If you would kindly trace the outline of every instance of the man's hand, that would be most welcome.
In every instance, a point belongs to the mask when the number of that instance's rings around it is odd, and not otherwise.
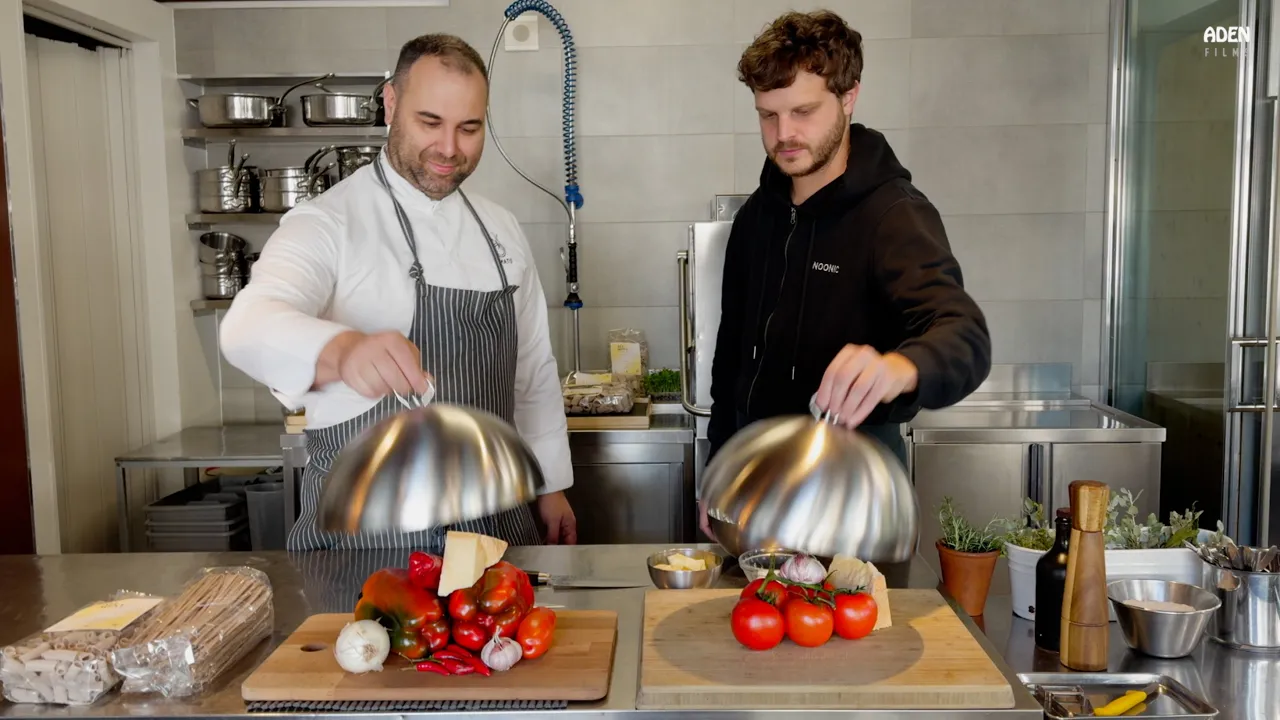
[[[575,545],[577,540],[576,531],[576,518],[570,505],[563,492],[555,492],[538,496],[537,503],[540,516],[547,528],[547,534],[545,540],[547,544]]]
[[[314,388],[340,380],[364,397],[372,399],[381,398],[392,393],[421,395],[429,390],[429,376],[422,370],[419,349],[397,331],[386,331],[367,335],[356,331],[348,331],[337,336],[326,345],[318,360]]]
[[[893,352],[882,355],[872,347],[850,344],[843,348],[827,368],[817,394],[817,408],[838,416],[838,423],[851,428],[857,427],[879,404],[889,402],[901,395],[915,390],[918,378],[917,368],[908,358]]]
[[[708,514],[705,502],[701,500],[697,502],[699,514],[699,527],[704,534],[713,541],[718,542],[710,527]]]

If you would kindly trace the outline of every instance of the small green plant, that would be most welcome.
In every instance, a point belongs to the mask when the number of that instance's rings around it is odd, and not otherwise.
[[[1001,520],[1000,524],[1004,527],[1003,535],[1004,545],[1014,545],[1031,550],[1046,551],[1052,548],[1055,538],[1054,530],[1048,524],[1043,506],[1029,498],[1025,498],[1021,515],[1016,518]]]
[[[649,373],[645,379],[646,391],[650,396],[679,393],[681,389],[681,377],[679,371],[671,369],[659,369]]]
[[[942,541],[943,545],[958,552],[969,553],[984,553],[1002,550],[1004,541],[1002,525],[1005,521],[996,517],[983,528],[977,528],[959,513],[952,499],[948,496],[943,499],[938,515],[943,534]]]
[[[1136,503],[1142,492],[1135,494],[1123,488],[1112,495],[1108,505],[1108,515],[1104,530],[1107,549],[1153,549],[1182,547],[1185,541],[1195,541],[1199,532],[1199,519],[1203,511],[1195,510],[1194,505],[1184,513],[1172,511],[1166,526],[1155,513],[1149,513],[1144,522],[1139,522],[1139,511]]]

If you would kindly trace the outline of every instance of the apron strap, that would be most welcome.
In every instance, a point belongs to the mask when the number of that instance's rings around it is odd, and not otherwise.
[[[503,288],[508,288],[510,284],[499,254],[496,247],[496,244],[474,207],[463,191],[459,187],[458,192],[469,210],[471,214],[478,224],[485,238],[490,250],[492,258],[499,274]]]

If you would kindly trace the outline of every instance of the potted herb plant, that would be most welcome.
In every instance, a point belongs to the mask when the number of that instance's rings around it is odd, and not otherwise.
[[[995,565],[1003,543],[1000,520],[996,519],[980,530],[959,513],[950,497],[944,497],[938,514],[943,536],[936,541],[944,586],[970,616],[982,616]]]
[[[1007,559],[1010,575],[1011,599],[1014,614],[1028,620],[1034,619],[1035,607],[1035,569],[1040,557],[1054,545],[1054,530],[1047,520],[1043,506],[1027,497],[1024,501],[1022,516],[1007,522],[1004,537],[1003,552]]]

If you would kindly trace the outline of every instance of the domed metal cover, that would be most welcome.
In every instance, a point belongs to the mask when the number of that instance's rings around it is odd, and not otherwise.
[[[702,495],[711,516],[737,526],[734,542],[741,550],[780,547],[822,556],[847,555],[874,562],[900,562],[910,559],[917,548],[919,515],[916,495],[901,461],[886,447],[872,437],[807,416],[787,416],[758,421],[740,431],[727,442],[706,469]]]
[[[394,414],[352,439],[340,452],[323,487],[319,505],[319,521],[323,530],[348,533],[385,531],[412,532],[486,516],[533,501],[545,483],[537,460],[512,426],[495,415],[473,408],[441,402]]]

